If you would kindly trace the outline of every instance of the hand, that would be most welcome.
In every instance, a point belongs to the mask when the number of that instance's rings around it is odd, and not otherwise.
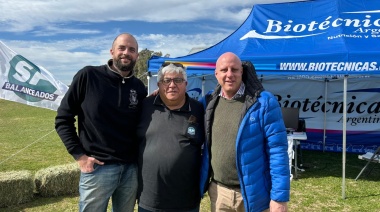
[[[95,164],[104,165],[104,162],[102,162],[92,157],[88,157],[87,155],[82,155],[77,161],[80,167],[81,172],[85,173],[89,173],[93,171],[94,171],[93,165]]]
[[[270,202],[270,212],[286,212],[288,211],[287,206],[287,202],[279,202],[272,200]]]

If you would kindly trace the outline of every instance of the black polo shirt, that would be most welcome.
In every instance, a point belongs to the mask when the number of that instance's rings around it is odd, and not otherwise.
[[[154,211],[158,210],[167,211],[184,211],[188,209],[193,209],[199,206],[200,200],[199,182],[200,174],[201,152],[201,146],[204,140],[204,112],[203,105],[199,102],[191,98],[186,93],[186,101],[183,107],[177,110],[169,110],[163,103],[159,95],[146,98],[143,103],[142,115],[137,129],[137,133],[140,144],[139,145],[139,206],[145,209]]]

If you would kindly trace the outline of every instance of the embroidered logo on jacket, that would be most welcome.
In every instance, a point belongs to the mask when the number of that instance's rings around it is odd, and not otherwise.
[[[137,91],[132,89],[130,91],[130,95],[129,99],[130,101],[129,108],[136,108],[136,107],[138,103],[137,95]]]
[[[189,135],[194,136],[195,134],[195,128],[191,126],[189,128],[188,126],[187,132]]]

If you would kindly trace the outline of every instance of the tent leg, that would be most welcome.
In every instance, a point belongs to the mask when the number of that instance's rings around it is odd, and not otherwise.
[[[326,129],[327,117],[327,113],[328,112],[324,111],[324,121],[323,136],[323,152],[325,152],[326,134]],[[327,85],[328,81],[326,77],[325,79],[325,105],[327,105]]]
[[[348,75],[345,75],[344,78],[344,86],[343,91],[344,89],[343,98],[343,138],[342,158],[342,198],[344,199],[346,198],[345,191],[345,182],[346,164],[346,130],[347,112],[347,81]]]

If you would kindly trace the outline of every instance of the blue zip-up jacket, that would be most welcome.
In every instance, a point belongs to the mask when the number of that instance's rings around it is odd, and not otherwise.
[[[236,162],[239,178],[241,191],[244,201],[244,205],[247,212],[263,211],[269,208],[270,199],[280,202],[288,202],[290,195],[290,175],[288,153],[287,154],[288,146],[286,131],[283,121],[280,107],[278,102],[274,95],[269,92],[264,90],[255,73],[253,66],[250,62],[243,63],[243,81],[246,85],[245,94],[245,105],[242,111],[241,119],[236,140]],[[205,117],[205,126],[207,141],[204,146],[200,186],[201,192],[205,192],[208,186],[211,172],[210,161],[210,147],[212,143],[217,141],[211,141],[211,129],[215,108],[220,97],[218,96],[222,88],[218,85],[207,101],[208,102]]]

